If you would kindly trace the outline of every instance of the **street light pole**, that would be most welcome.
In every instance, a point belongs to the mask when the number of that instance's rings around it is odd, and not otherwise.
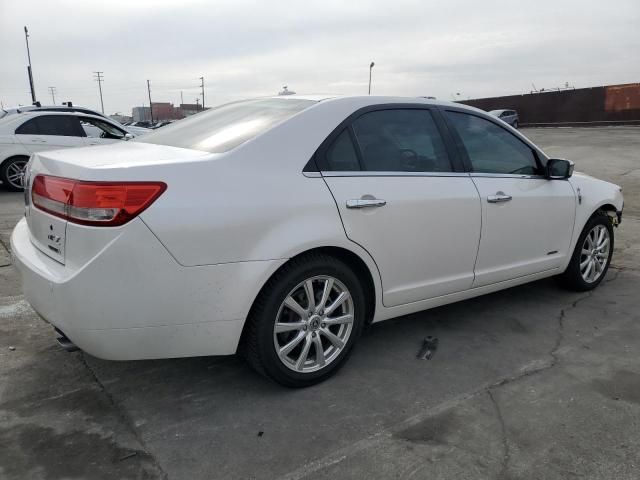
[[[55,104],[55,95],[56,87],[48,87],[50,91],[52,97],[53,103],[54,106]]]
[[[373,61],[370,63],[369,70],[369,82],[368,95],[371,95],[371,88],[372,74],[372,70],[375,64]]]
[[[31,62],[29,44],[28,40],[29,36],[27,26],[24,26],[25,38],[28,57],[28,65],[27,69],[31,92],[32,101],[35,105],[36,99],[34,84]]]

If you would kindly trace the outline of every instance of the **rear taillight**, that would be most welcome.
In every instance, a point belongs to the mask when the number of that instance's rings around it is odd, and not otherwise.
[[[96,182],[76,180],[45,175],[37,175],[33,181],[31,193],[33,205],[42,210],[71,222],[85,225],[98,226],[118,226],[124,224],[137,216],[156,200],[168,188],[164,182]]]

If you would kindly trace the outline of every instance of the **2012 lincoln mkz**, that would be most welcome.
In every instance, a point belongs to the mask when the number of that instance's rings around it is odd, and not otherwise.
[[[306,386],[327,378],[344,364],[365,325],[552,276],[571,289],[588,290],[596,287],[606,275],[614,247],[614,226],[620,222],[624,202],[620,187],[573,171],[573,162],[550,158],[515,129],[487,113],[466,106],[427,99],[371,96],[326,98],[294,96],[237,101],[211,109],[131,141],[113,145],[34,153],[26,169],[25,214],[11,236],[12,251],[21,274],[26,298],[41,317],[56,328],[64,341],[102,359],[125,360],[244,353],[254,369],[287,386]]]

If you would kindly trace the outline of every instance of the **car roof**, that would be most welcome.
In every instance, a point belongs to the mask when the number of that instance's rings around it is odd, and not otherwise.
[[[23,123],[28,119],[46,115],[81,116],[117,125],[117,122],[100,115],[88,114],[83,112],[71,111],[39,111],[30,110],[4,117],[0,121],[0,134],[13,134],[18,125]]]

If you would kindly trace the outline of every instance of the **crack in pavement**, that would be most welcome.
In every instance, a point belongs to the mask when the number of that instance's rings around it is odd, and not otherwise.
[[[501,479],[506,478],[506,473],[508,470],[511,454],[510,448],[507,436],[506,426],[500,407],[491,390],[490,387],[487,391],[489,397],[494,407],[501,431],[503,450],[503,457],[499,473],[497,478]]]
[[[105,396],[114,409],[114,410],[140,445],[145,453],[149,456],[155,466],[161,474],[161,479],[168,480],[168,475],[162,467],[153,453],[151,453],[145,442],[139,432],[136,428],[132,418],[127,413],[122,405],[117,401],[100,380],[94,370],[86,360],[84,352],[80,351],[80,360],[90,374],[94,382]]]

